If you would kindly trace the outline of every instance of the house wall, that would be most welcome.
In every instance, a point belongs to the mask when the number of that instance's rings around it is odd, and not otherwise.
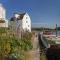
[[[23,30],[22,29],[22,20],[18,20],[16,23],[17,29]]]
[[[11,21],[10,24],[12,30],[17,32],[17,31],[22,29],[22,21],[20,20],[13,20],[15,21]]]
[[[9,20],[5,19],[5,27],[8,27],[8,21]]]
[[[0,18],[5,19],[7,17],[5,15],[6,11],[4,7],[3,8],[2,4],[0,4]]]
[[[18,20],[12,21],[11,26],[12,26],[14,30],[18,30],[17,29],[21,31],[22,30],[31,32],[31,20],[28,14],[27,13],[24,15],[22,20]],[[16,18],[18,15],[15,15]]]
[[[0,27],[6,27],[6,23],[0,23]]]
[[[31,32],[31,20],[28,14],[26,13],[23,18],[22,21],[22,27],[25,32],[26,30],[30,32]]]
[[[8,21],[10,22],[9,26],[10,24],[9,28],[10,26],[11,30],[16,31],[17,27],[16,26],[16,21],[15,20],[13,21]]]
[[[5,23],[0,23],[0,27],[8,27],[8,21],[5,21]]]
[[[0,23],[0,27],[8,27],[8,20],[6,18],[6,11],[2,4],[0,4],[0,20],[5,20],[5,23]]]

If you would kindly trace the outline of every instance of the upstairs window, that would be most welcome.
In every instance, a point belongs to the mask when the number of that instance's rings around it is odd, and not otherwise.
[[[28,18],[27,16],[26,19]]]
[[[29,28],[29,25],[28,26]]]
[[[28,21],[25,22],[28,23]]]

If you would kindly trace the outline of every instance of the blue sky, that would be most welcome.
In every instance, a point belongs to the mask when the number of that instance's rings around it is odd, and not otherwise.
[[[9,20],[10,18],[13,14],[15,12],[26,12],[30,15],[32,22],[33,23],[37,23],[46,24],[53,25],[57,23],[58,24],[60,24],[60,0],[0,0],[0,3],[2,3],[6,9],[7,17]],[[38,26],[40,24],[34,24]]]

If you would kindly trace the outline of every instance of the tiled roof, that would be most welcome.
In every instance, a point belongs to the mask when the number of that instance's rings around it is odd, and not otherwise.
[[[22,20],[25,14],[26,13],[19,14],[20,16],[19,17],[20,19],[18,20]]]
[[[22,13],[18,15],[20,16],[16,19],[15,17],[12,17],[10,21],[18,20],[22,20],[25,14],[26,13]]]

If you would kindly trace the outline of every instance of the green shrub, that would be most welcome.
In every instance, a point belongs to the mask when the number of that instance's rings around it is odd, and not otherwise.
[[[13,34],[10,38],[10,35],[4,36],[0,36],[0,55],[4,58],[8,59],[9,60],[24,60],[24,51],[26,51],[32,49],[33,45],[32,47],[31,38],[32,37],[31,33],[24,33],[27,34],[22,37],[23,38],[16,37],[18,36],[13,36]],[[12,57],[12,55],[13,55],[13,56]],[[5,57],[5,56],[6,56],[7,57]],[[15,59],[15,57],[16,57],[16,58]]]
[[[0,28],[0,33],[6,33],[8,29],[6,28]]]

